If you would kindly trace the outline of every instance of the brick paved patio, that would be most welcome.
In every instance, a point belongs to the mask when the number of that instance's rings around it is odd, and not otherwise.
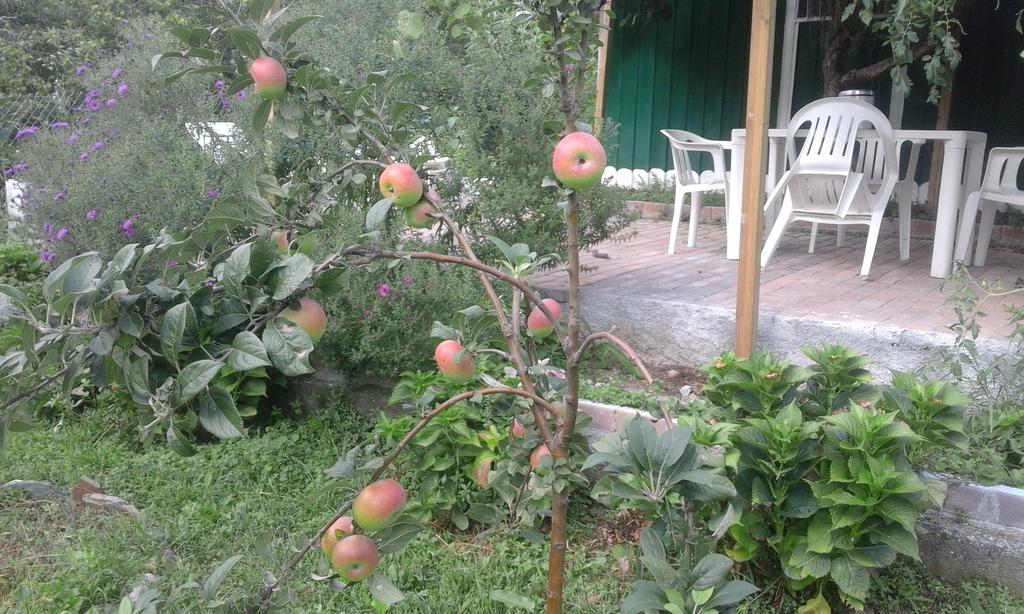
[[[932,242],[925,239],[912,239],[910,261],[899,261],[896,236],[881,236],[869,278],[861,279],[858,274],[864,248],[864,237],[850,232],[845,247],[836,248],[834,235],[820,234],[815,254],[807,254],[808,227],[787,235],[769,268],[762,273],[761,308],[766,312],[833,322],[866,322],[922,331],[948,331],[949,324],[955,321],[952,307],[946,304],[941,281],[928,276]],[[701,221],[696,249],[685,247],[685,221],[680,227],[680,241],[675,255],[666,255],[670,223],[644,219],[635,223],[636,236],[626,242],[603,244],[581,258],[584,265],[595,268],[583,276],[584,287],[627,296],[734,309],[737,262],[725,259],[725,226]],[[1024,253],[992,249],[985,267],[971,267],[972,276],[1012,288],[1024,274]],[[1008,337],[1012,329],[1000,304],[1024,305],[1024,292],[1004,299],[990,299],[984,306],[989,315],[982,323],[982,337]],[[541,288],[564,288],[566,276],[560,269],[535,276],[532,281]]]

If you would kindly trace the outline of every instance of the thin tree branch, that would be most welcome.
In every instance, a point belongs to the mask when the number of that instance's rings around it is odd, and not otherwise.
[[[519,339],[512,334],[512,329],[507,317],[504,306],[488,276],[484,271],[478,269],[476,274],[495,310],[495,314],[509,353],[518,374],[522,386],[531,394],[537,396],[523,357]],[[441,218],[450,229],[463,250],[468,260],[482,264],[475,254],[469,242],[459,227],[449,215],[443,210],[437,198],[432,198],[428,195]],[[557,445],[557,441],[544,417],[535,403],[530,409],[534,415],[536,425],[546,445],[553,451]]]
[[[72,367],[66,366],[65,368],[50,376],[45,379],[31,388],[19,394],[8,400],[2,405],[0,405],[0,414],[22,400],[34,395],[42,390],[58,379],[64,376]]]
[[[576,352],[571,359],[574,364],[578,364],[582,359],[584,353],[589,346],[599,341],[603,341],[615,345],[625,353],[635,365],[642,374],[648,385],[653,384],[653,378],[642,360],[635,350],[627,343],[612,333],[610,332],[599,332],[592,334],[585,338]]]
[[[557,416],[558,412],[548,401],[535,394],[519,388],[503,387],[489,387],[462,392],[440,404],[423,416],[420,420],[395,446],[369,478],[369,483],[377,481],[423,428],[429,424],[431,420],[460,402],[478,395],[509,394],[523,397],[542,407],[553,416]],[[260,600],[256,607],[256,611],[264,611],[269,605],[274,592],[294,571],[300,561],[322,538],[331,525],[347,512],[353,504],[351,498],[339,508],[333,517],[322,526],[319,530],[293,557],[273,582],[265,587],[260,595]]]

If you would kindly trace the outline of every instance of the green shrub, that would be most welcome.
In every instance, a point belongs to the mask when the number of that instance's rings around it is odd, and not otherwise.
[[[792,591],[811,591],[805,608],[821,607],[834,594],[853,609],[862,609],[869,599],[873,570],[890,566],[899,555],[919,558],[915,525],[919,513],[942,499],[914,472],[911,463],[941,447],[964,444],[962,405],[966,399],[948,382],[922,380],[907,374],[896,374],[889,386],[872,386],[866,359],[839,345],[803,350],[814,363],[809,369],[779,361],[764,351],[741,360],[727,353],[707,367],[706,399],[723,409],[740,428],[719,430],[732,433],[725,456],[744,507],[738,522],[730,527],[732,542],[726,550],[735,561],[756,561],[752,567],[783,579]],[[715,441],[709,428],[703,439]]]
[[[296,36],[310,53],[342,78],[357,79],[383,66],[415,75],[402,86],[405,99],[427,106],[430,120],[417,128],[434,145],[440,154],[451,158],[440,189],[443,196],[470,195],[465,209],[451,212],[460,223],[473,229],[477,252],[486,259],[497,253],[483,237],[493,235],[527,244],[541,255],[564,250],[565,230],[559,198],[553,191],[537,189],[551,172],[549,159],[553,141],[542,136],[547,121],[560,114],[556,97],[543,95],[538,87],[529,86],[543,60],[543,51],[537,43],[538,32],[531,26],[515,25],[507,8],[496,8],[486,17],[487,28],[453,27],[451,15],[434,0],[403,0],[397,3],[369,0],[341,4],[319,0],[304,0],[297,9],[325,16]],[[599,187],[581,194],[581,244],[586,247],[623,233],[635,217],[625,212],[623,192]],[[421,27],[412,32],[402,26],[402,8],[422,16]],[[404,37],[397,53],[395,34]],[[360,15],[359,21],[349,18],[355,11]],[[333,44],[342,39],[346,45]]]
[[[219,193],[237,192],[245,165],[240,150],[225,148],[219,150],[220,162],[199,146],[185,125],[209,121],[229,121],[241,114],[251,114],[251,101],[232,98],[228,107],[223,110],[213,76],[189,76],[169,85],[161,80],[170,72],[165,66],[155,75],[150,67],[150,57],[174,45],[156,24],[146,22],[129,26],[134,46],[95,63],[81,78],[81,86],[89,91],[82,103],[72,115],[19,140],[19,163],[28,167],[12,177],[28,184],[23,234],[45,242],[43,257],[58,262],[73,254],[93,249],[108,257],[126,243],[154,236],[162,228],[181,229],[199,222]]]
[[[382,375],[396,375],[405,370],[434,368],[433,351],[439,340],[430,337],[434,321],[448,318],[482,299],[479,283],[473,274],[463,267],[443,266],[423,261],[402,261],[396,267],[371,270],[354,270],[346,273],[342,290],[326,298],[324,307],[330,315],[328,330],[318,348],[321,359],[336,368],[349,371],[368,371]]]
[[[44,274],[38,258],[36,249],[26,244],[11,241],[0,243],[0,285],[9,285],[17,288],[35,300],[41,300],[41,286]],[[0,355],[4,354],[13,347],[19,344],[21,340],[19,332],[16,327],[8,327],[0,324]]]

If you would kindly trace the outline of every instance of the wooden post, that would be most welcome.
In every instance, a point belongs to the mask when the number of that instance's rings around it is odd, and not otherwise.
[[[744,171],[742,183],[740,252],[737,284],[735,354],[740,357],[747,357],[756,348],[759,292],[762,213],[767,155],[774,38],[776,14],[776,0],[753,0],[751,29],[746,120],[746,141]]]
[[[596,96],[595,105],[594,132],[597,136],[601,135],[604,117],[605,91],[610,35],[610,13],[613,1],[609,0],[601,13],[599,36],[600,46],[598,50]]]

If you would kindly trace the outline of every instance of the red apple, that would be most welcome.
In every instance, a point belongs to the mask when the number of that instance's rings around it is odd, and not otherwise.
[[[606,166],[607,159],[605,151],[599,140],[589,133],[583,132],[573,132],[563,137],[554,150],[552,157],[552,168],[556,177],[564,186],[577,190],[588,188],[599,183]]]
[[[412,207],[408,208],[404,210],[404,216],[408,225],[414,228],[429,228],[434,225],[435,220],[429,215],[437,211],[436,209],[428,200],[424,199]]]
[[[423,193],[423,184],[413,167],[405,163],[391,163],[381,174],[379,180],[379,187],[382,194],[386,198],[392,198],[394,204],[403,207],[410,207],[418,203]]]
[[[271,239],[276,245],[280,252],[287,254],[289,250],[288,230],[276,230],[271,233]]]
[[[529,335],[536,338],[542,338],[551,334],[553,330],[553,324],[542,311],[538,307],[534,307],[527,318],[527,330]],[[546,298],[541,301],[551,314],[556,320],[560,318],[562,310],[558,302],[550,298]]]
[[[319,340],[326,328],[326,316],[324,310],[318,302],[308,297],[302,297],[299,302],[301,308],[297,311],[290,309],[286,309],[281,312],[281,316],[289,320],[306,332],[315,344]]]
[[[550,452],[546,444],[541,443],[531,454],[530,457],[530,463],[531,467],[536,468],[541,466],[542,460],[544,457],[551,456]]]
[[[519,422],[517,418],[514,418],[510,432],[513,437],[523,437],[526,432],[525,427]]]
[[[284,93],[287,82],[287,75],[283,66],[276,59],[264,56],[256,59],[249,65],[249,72],[254,81],[256,93],[261,97],[268,100],[273,100],[281,97]]]
[[[341,538],[354,534],[353,519],[349,516],[342,516],[335,521],[324,534],[321,540],[321,547],[327,556],[331,556],[335,546]]]
[[[376,531],[386,526],[401,510],[407,502],[407,496],[402,486],[395,479],[383,479],[369,485],[360,492],[352,506],[352,514],[356,523],[368,532]]]
[[[473,379],[475,372],[475,365],[472,355],[456,340],[444,340],[435,348],[435,359],[441,372],[451,381],[455,383],[465,383]]]
[[[489,487],[489,477],[493,466],[493,462],[496,457],[492,452],[486,451],[478,455],[471,471],[471,476],[476,484],[482,488]]]
[[[349,535],[336,544],[331,554],[332,563],[335,570],[341,578],[347,582],[357,582],[368,578],[374,571],[379,561],[379,552],[376,545],[369,537],[362,535]]]

